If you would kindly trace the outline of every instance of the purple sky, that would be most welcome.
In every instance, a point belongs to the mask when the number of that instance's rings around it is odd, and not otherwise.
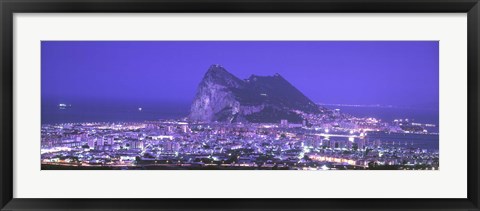
[[[42,99],[58,102],[78,101],[87,102],[91,101],[168,102],[192,102],[198,84],[211,64],[220,64],[233,74],[243,79],[252,75],[271,75],[279,73],[314,102],[352,104],[378,104],[402,106],[425,106],[438,108],[439,84],[439,45],[437,41],[277,41],[117,41],[42,41]]]

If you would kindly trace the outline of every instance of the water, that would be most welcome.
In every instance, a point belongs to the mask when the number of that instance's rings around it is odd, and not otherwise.
[[[439,123],[439,111],[434,109],[412,108],[385,107],[365,107],[343,106],[324,106],[331,109],[340,109],[340,112],[346,113],[358,117],[373,117],[382,120],[386,122],[391,122],[395,119],[407,119],[412,120],[412,122],[422,123],[426,124],[426,123],[438,125]]]
[[[383,145],[387,145],[392,146],[394,142],[394,146],[408,147],[424,149],[428,149],[438,151],[439,147],[439,135],[431,134],[410,134],[398,133],[376,132],[369,132],[367,136],[369,141],[380,140]]]
[[[56,103],[42,103],[42,124],[68,123],[91,122],[120,122],[153,120],[166,119],[177,119],[187,117],[190,107],[190,103],[173,103],[171,102],[159,103],[103,103],[95,102],[90,104],[84,103],[72,103],[71,106],[65,109],[59,109],[58,104]]]

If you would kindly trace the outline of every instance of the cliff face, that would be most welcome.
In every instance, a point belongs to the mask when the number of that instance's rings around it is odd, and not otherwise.
[[[212,65],[207,72],[197,88],[197,92],[190,111],[189,119],[196,121],[213,122],[211,121],[230,122],[278,122],[282,119],[286,119],[292,122],[301,122],[302,118],[295,112],[296,110],[308,113],[313,113],[320,112],[320,108],[310,100],[281,76],[277,74],[273,76],[257,76],[253,75],[245,80],[241,80],[228,72],[222,67],[218,65]]]

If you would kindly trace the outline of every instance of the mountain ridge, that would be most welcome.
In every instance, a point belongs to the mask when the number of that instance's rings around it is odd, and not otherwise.
[[[220,65],[212,65],[207,71],[198,86],[196,95],[190,110],[189,119],[195,121],[211,122],[215,121],[222,122],[280,122],[281,119],[286,119],[291,122],[302,122],[303,119],[299,113],[316,113],[321,112],[320,107],[314,103],[300,91],[278,73],[271,76],[259,76],[252,74],[249,78],[242,80],[233,75]]]

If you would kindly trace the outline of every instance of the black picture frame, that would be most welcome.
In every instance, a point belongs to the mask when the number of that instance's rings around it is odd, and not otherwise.
[[[479,70],[479,20],[480,6],[477,0],[313,0],[154,0],[0,0],[1,14],[1,79],[0,132],[1,136],[0,147],[0,207],[4,210],[64,210],[68,209],[87,210],[249,210],[369,210],[375,209],[390,210],[479,210],[479,130],[479,96],[480,85]],[[184,13],[189,12],[236,13],[257,12],[277,13],[281,12],[310,13],[462,13],[468,14],[468,160],[468,197],[464,199],[373,199],[369,198],[345,199],[208,199],[55,199],[13,198],[13,133],[13,61],[13,13],[117,13],[129,13]]]

